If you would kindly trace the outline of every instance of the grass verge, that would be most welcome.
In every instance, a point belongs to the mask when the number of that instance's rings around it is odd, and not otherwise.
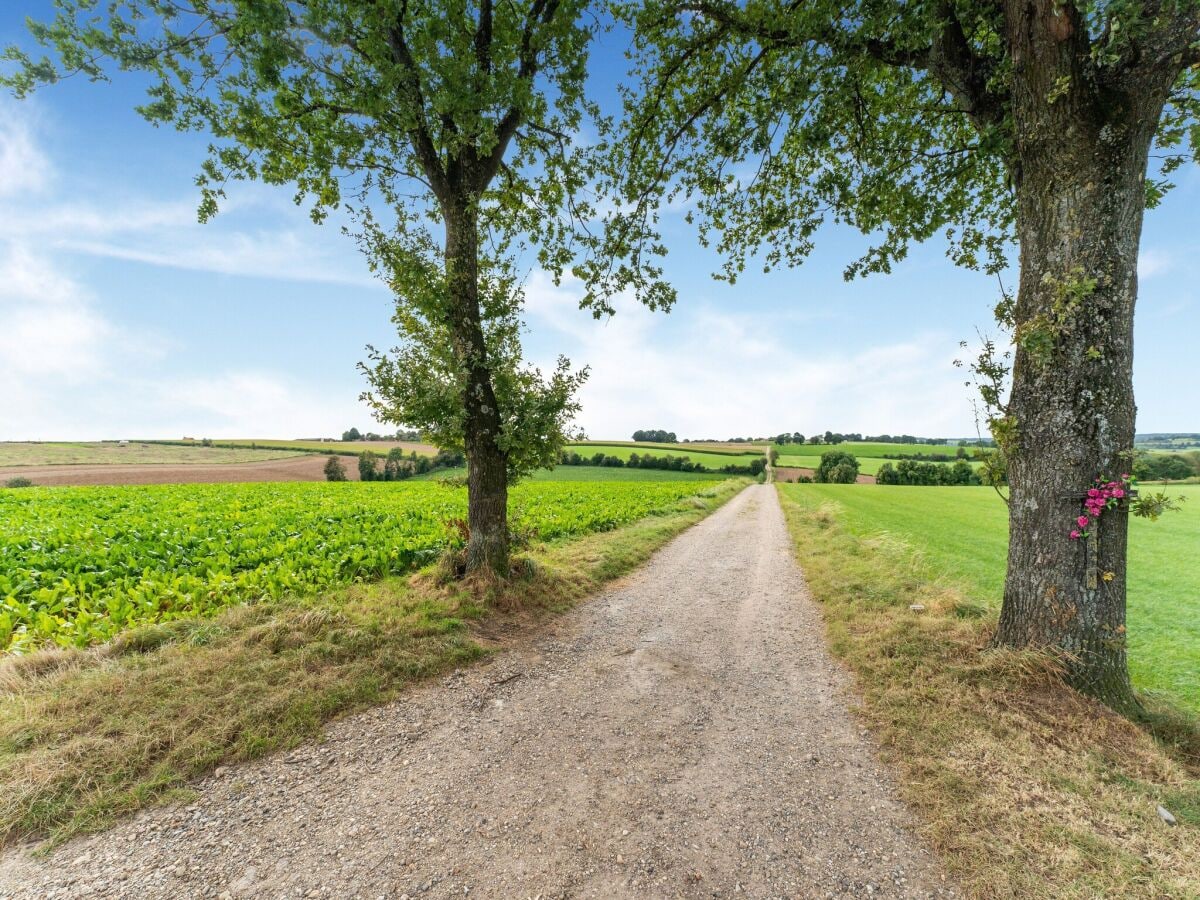
[[[314,737],[329,719],[389,700],[414,681],[474,661],[504,642],[495,636],[565,608],[645,561],[656,549],[733,497],[748,482],[735,478],[682,501],[672,510],[613,531],[533,547],[517,565],[524,574],[484,599],[438,582],[430,569],[411,576],[327,592],[317,596],[234,607],[209,620],[180,620],[127,632],[111,643],[88,651],[48,650],[0,663],[0,843],[45,836],[56,842],[77,832],[102,828],[119,816],[186,792],[187,781],[220,764],[251,759]]]
[[[821,603],[832,650],[855,672],[862,698],[860,712],[880,741],[885,760],[897,770],[903,799],[920,815],[927,840],[970,896],[988,898],[1200,897],[1200,781],[1196,778],[1200,737],[1195,720],[1181,713],[1171,716],[1176,746],[1165,748],[1140,727],[1064,686],[1052,661],[1036,654],[984,650],[995,623],[993,612],[948,579],[935,577],[921,554],[893,535],[855,533],[843,525],[841,505],[801,486],[782,486],[779,491],[800,562],[815,598]],[[1175,815],[1177,826],[1166,825],[1155,809],[1160,804]],[[924,605],[924,612],[911,612],[910,604]]]

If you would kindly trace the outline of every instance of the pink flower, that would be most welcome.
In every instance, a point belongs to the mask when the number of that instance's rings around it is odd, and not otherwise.
[[[1128,481],[1131,477],[1127,474],[1122,474],[1120,478],[1124,481]]]
[[[1080,515],[1077,520],[1077,524],[1081,527],[1085,527],[1089,522],[1088,516]]]
[[[1117,498],[1123,498],[1125,495],[1125,491],[1120,489],[1114,490],[1114,496]]]
[[[1076,540],[1080,538],[1081,534],[1079,530],[1073,530],[1070,534],[1071,539]]]
[[[1099,497],[1101,493],[1099,489],[1094,488],[1088,490],[1087,495],[1091,498]]]

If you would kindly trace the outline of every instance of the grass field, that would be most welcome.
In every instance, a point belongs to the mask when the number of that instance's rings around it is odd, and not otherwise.
[[[956,583],[966,595],[993,610],[998,610],[1003,588],[1007,533],[1007,509],[991,488],[875,486],[802,485],[785,487],[797,502],[808,505],[832,502],[839,504],[839,519],[858,536],[886,536],[911,548],[915,560],[937,579]],[[1136,686],[1159,693],[1200,714],[1200,486],[1172,486],[1170,493],[1188,497],[1181,512],[1168,514],[1156,522],[1132,519],[1128,600],[1129,660]]]
[[[850,453],[859,460],[859,474],[875,476],[885,463],[891,462],[894,466],[897,461],[894,457],[924,454],[944,454],[953,457],[959,448],[955,445],[920,445],[872,442],[846,442],[836,445],[772,445],[779,453],[778,466],[815,469],[819,464],[822,453],[838,450]],[[976,448],[968,447],[966,452],[971,453]],[[971,463],[978,468],[979,463]]]
[[[763,458],[763,449],[735,452],[716,452],[691,449],[690,445],[664,445],[644,443],[626,443],[610,444],[588,443],[586,444],[570,444],[567,449],[586,457],[599,453],[613,456],[627,461],[631,454],[659,456],[681,456],[712,469],[718,469],[728,465],[747,466],[754,458]]]
[[[789,444],[785,445],[771,445],[782,454],[809,455],[819,456],[824,452],[831,450],[845,450],[860,458],[867,457],[877,458],[938,454],[945,454],[953,457],[957,452],[958,448],[957,444],[936,445],[869,442],[844,442],[836,445]],[[968,454],[972,453],[977,447],[969,446],[965,448]]]
[[[583,455],[582,447],[626,447],[635,450],[656,450],[667,451],[674,455],[689,452],[707,452],[719,455],[729,455],[734,456],[749,455],[762,456],[770,442],[705,442],[671,443],[595,440],[574,442],[570,445]]]
[[[820,455],[781,455],[776,462],[778,467],[816,469],[820,463]],[[885,459],[866,457],[857,457],[859,464],[859,473],[863,475],[876,475],[882,465],[890,461]],[[827,452],[835,448],[826,448]]]
[[[1148,692],[1146,721],[1138,724],[1065,687],[1053,660],[1040,653],[986,649],[993,630],[1004,557],[1004,506],[988,488],[782,485],[778,488],[799,559],[813,596],[819,602],[830,647],[855,675],[858,714],[874,733],[904,800],[918,816],[920,833],[966,897],[1052,900],[1115,897],[1200,898],[1200,721],[1178,705],[1195,699],[1198,509],[1135,526],[1132,540],[1130,636],[1135,678]],[[1177,827],[1167,827],[1155,811],[1160,804],[1176,817]]]
[[[124,447],[114,441],[100,442],[0,442],[0,467],[63,465],[145,465],[236,464],[287,458],[299,455],[300,450],[283,448],[262,449],[167,445],[155,443],[130,442]]]

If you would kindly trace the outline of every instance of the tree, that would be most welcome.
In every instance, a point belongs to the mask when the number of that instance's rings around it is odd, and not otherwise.
[[[859,463],[856,457],[847,452],[834,450],[822,454],[820,462],[814,474],[815,481],[819,483],[837,483],[846,484],[855,483],[859,470]]]
[[[345,442],[355,442],[362,439],[362,435],[356,427],[353,427],[348,430],[343,432],[341,440]]]
[[[627,93],[627,134],[613,145],[610,172],[624,199],[605,233],[614,250],[632,255],[658,243],[658,215],[668,199],[690,197],[703,232],[727,255],[722,277],[734,279],[751,256],[765,247],[767,266],[802,262],[826,217],[855,225],[874,242],[846,271],[847,277],[890,270],[914,242],[945,232],[954,262],[999,274],[1014,240],[1019,244],[1018,291],[996,310],[1016,341],[1009,388],[1004,358],[982,359],[992,434],[1007,456],[1011,489],[1008,567],[996,645],[1060,650],[1072,683],[1122,709],[1134,706],[1125,658],[1126,510],[1113,513],[1100,530],[1097,566],[1114,577],[1096,582],[1085,578],[1085,556],[1065,527],[1080,511],[1077,498],[1098,476],[1128,471],[1133,439],[1132,341],[1138,249],[1144,208],[1161,198],[1169,171],[1192,157],[1197,139],[1200,7],[1195,0],[1128,0],[1092,3],[1079,0],[939,0],[929,3],[750,0],[648,0],[623,10],[635,29],[634,64],[643,84]],[[1166,160],[1148,181],[1148,156],[1155,139]],[[674,296],[662,289],[647,302],[670,303]]]
[[[676,433],[660,429],[651,429],[649,430],[638,430],[634,432],[632,437],[635,442],[676,443],[677,439]]]
[[[376,454],[369,450],[365,450],[359,455],[357,463],[361,481],[365,482],[379,480],[381,474],[378,468],[378,458]]]
[[[417,427],[440,446],[465,450],[469,463],[467,572],[508,572],[507,485],[556,453],[583,373],[572,374],[563,359],[549,380],[520,364],[518,332],[521,293],[513,278],[513,258],[532,244],[542,266],[557,276],[570,260],[569,233],[592,213],[578,192],[586,177],[573,136],[595,108],[583,97],[587,50],[594,27],[581,0],[487,0],[449,5],[408,0],[114,0],[97,16],[95,0],[56,0],[54,21],[30,26],[34,37],[53,57],[38,60],[13,47],[4,56],[18,65],[6,81],[19,95],[68,74],[104,80],[107,67],[140,70],[150,75],[149,102],[140,110],[150,121],[210,132],[214,143],[199,177],[202,219],[214,215],[228,181],[248,178],[293,187],[316,221],[344,208],[372,269],[394,289],[402,346],[391,357],[371,351],[369,398],[383,420]]]
[[[347,475],[343,464],[337,455],[331,455],[328,459],[324,467],[323,471],[327,481],[332,482],[343,482],[347,480]]]

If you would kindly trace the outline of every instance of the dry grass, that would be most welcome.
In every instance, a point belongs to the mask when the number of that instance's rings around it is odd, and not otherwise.
[[[78,831],[101,828],[116,817],[185,791],[188,780],[222,763],[248,759],[311,739],[330,718],[393,698],[413,681],[480,658],[517,630],[530,627],[632,569],[673,536],[721,505],[746,484],[732,479],[711,490],[699,505],[688,498],[673,511],[614,531],[534,548],[518,563],[521,576],[481,597],[441,581],[433,571],[285,602],[235,607],[212,619],[177,621],[130,631],[108,645],[87,651],[47,650],[0,662],[0,842],[45,836],[58,840]]]
[[[950,584],[931,580],[920,558],[896,537],[861,538],[840,527],[837,504],[818,504],[794,489],[780,492],[802,566],[815,597],[821,602],[832,648],[855,673],[862,696],[861,713],[881,742],[886,760],[899,772],[903,796],[923,820],[926,838],[970,896],[988,898],[1200,897],[1200,785],[1190,755],[1200,743],[1196,722],[1183,715],[1160,716],[1157,724],[1173,726],[1174,747],[1163,747],[1142,728],[1062,685],[1055,661],[1041,654],[985,651],[994,616]],[[1180,823],[1170,828],[1155,812],[1161,802]],[[910,604],[924,604],[924,612],[911,612]]]

